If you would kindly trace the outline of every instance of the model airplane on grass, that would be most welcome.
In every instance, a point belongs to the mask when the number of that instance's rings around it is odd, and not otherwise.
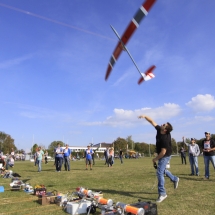
[[[141,6],[131,21],[124,33],[122,37],[120,37],[115,29],[111,26],[112,29],[116,35],[118,37],[119,41],[110,59],[106,73],[105,80],[107,80],[113,68],[116,61],[119,57],[123,49],[124,50],[128,53],[128,54],[134,64],[141,76],[141,77],[138,82],[138,84],[142,83],[142,81],[146,80],[144,81],[150,80],[150,79],[155,77],[153,73],[151,72],[154,70],[155,66],[151,66],[145,73],[141,73],[134,60],[127,48],[126,45],[128,41],[131,37],[135,30],[138,28],[141,21],[148,13],[148,12],[155,2],[157,0],[146,0]]]

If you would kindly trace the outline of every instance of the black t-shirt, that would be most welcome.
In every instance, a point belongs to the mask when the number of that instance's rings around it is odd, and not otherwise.
[[[169,156],[171,155],[172,151],[171,139],[171,135],[170,133],[166,134],[162,134],[160,133],[161,129],[162,128],[159,125],[155,126],[155,128],[157,130],[156,139],[156,151],[158,155],[160,153],[162,148],[165,148],[166,149],[166,153],[165,153],[164,157]]]
[[[212,139],[211,138],[208,142],[205,138],[202,142],[202,149],[207,149],[214,148],[215,146],[215,141]],[[209,152],[204,152],[202,153],[206,156],[214,156],[215,155],[215,151],[211,151]]]
[[[120,155],[121,157],[123,153],[121,149],[119,155],[120,153]]]

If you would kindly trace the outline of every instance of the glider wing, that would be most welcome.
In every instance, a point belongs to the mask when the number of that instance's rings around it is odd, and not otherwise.
[[[154,76],[153,71],[156,67],[154,65],[150,67],[145,73],[141,73],[141,77],[138,82],[138,84],[140,84],[144,81],[147,81],[155,77],[155,74]]]
[[[122,37],[121,38],[122,41],[125,46],[131,37],[135,30],[138,28],[141,21],[148,13],[148,12],[155,2],[157,0],[145,0],[144,2],[136,13],[135,15],[129,24]],[[105,78],[105,80],[107,80],[117,59],[118,59],[123,49],[123,47],[120,41],[119,41],[110,59],[106,73]]]

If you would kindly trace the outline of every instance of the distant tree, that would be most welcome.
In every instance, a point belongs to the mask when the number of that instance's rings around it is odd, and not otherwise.
[[[54,141],[48,146],[48,150],[47,150],[49,155],[52,156],[54,155],[54,149],[58,146],[56,145],[60,144],[60,146],[64,146],[64,143],[61,141]]]
[[[178,147],[174,138],[171,139],[172,147],[172,154],[177,154],[178,152]]]
[[[37,151],[36,150],[38,147],[37,143],[35,143],[31,149],[32,154],[33,154]]]
[[[20,149],[19,152],[21,154],[25,154],[25,150],[24,149]]]
[[[3,132],[0,132],[0,150],[5,154],[10,153],[12,148],[15,150],[17,149],[14,143],[14,139],[13,138],[12,139],[10,135]]]
[[[123,138],[118,137],[116,141],[115,139],[114,143],[113,141],[114,147],[115,152],[119,151],[121,149],[124,151],[122,152],[126,152],[127,148],[127,141]]]
[[[133,139],[132,141],[132,136],[131,135],[127,137],[126,140],[128,145],[128,149],[134,149],[135,145]]]

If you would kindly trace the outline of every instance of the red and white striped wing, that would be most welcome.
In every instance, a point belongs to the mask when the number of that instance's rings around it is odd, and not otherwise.
[[[140,84],[144,81],[147,81],[155,77],[155,76],[152,71],[156,68],[154,65],[150,67],[145,73],[141,73],[142,75],[138,82],[138,84]]]
[[[155,2],[157,0],[145,0],[144,2],[136,13],[135,15],[129,24],[122,37],[121,38],[121,39],[125,46],[131,37],[134,32],[139,26],[140,23],[145,16],[147,16],[148,12]],[[118,43],[110,59],[106,73],[105,78],[105,80],[107,80],[113,68],[116,61],[120,55],[123,49],[123,48],[120,41]]]

